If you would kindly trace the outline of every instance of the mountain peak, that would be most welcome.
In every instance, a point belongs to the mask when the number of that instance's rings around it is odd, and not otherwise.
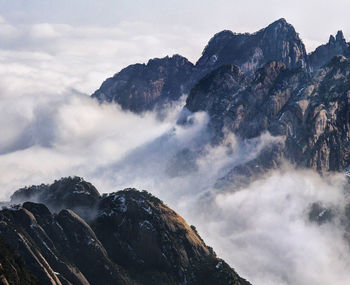
[[[204,75],[209,73],[222,65],[232,64],[236,65],[244,72],[251,75],[258,69],[268,62],[273,61],[282,61],[288,68],[303,67],[307,67],[307,55],[304,45],[292,25],[287,22],[285,18],[281,18],[262,29],[254,33],[235,33],[225,30],[219,33],[215,34],[203,51],[202,56],[197,62],[196,66]]]
[[[348,56],[349,52],[349,46],[345,39],[343,32],[340,29],[335,36],[330,34],[329,40],[327,44],[321,45],[314,50],[309,56],[309,64],[311,70],[316,70],[321,67],[330,62],[334,56],[340,55],[344,55]]]
[[[222,260],[217,258],[215,252],[206,245],[193,226],[189,226],[183,218],[157,198],[145,191],[141,192],[135,189],[127,189],[109,194],[98,195],[96,206],[88,209],[95,214],[88,220],[63,204],[56,214],[51,212],[45,202],[53,190],[57,191],[56,196],[61,197],[72,191],[72,184],[88,183],[78,177],[60,179],[47,187],[46,195],[37,198],[41,204],[30,202],[5,208],[0,210],[0,249],[3,247],[2,242],[15,249],[33,275],[39,279],[41,284],[74,284],[78,285],[97,284],[124,284],[220,284],[247,285],[251,284],[242,278],[227,264]],[[30,282],[25,280],[19,284],[38,284],[39,282]],[[4,251],[0,250],[0,263],[3,262]],[[0,268],[0,284],[3,279],[3,268]],[[35,191],[44,187],[40,184]],[[81,206],[86,207],[84,202]]]
[[[330,44],[334,44],[336,41],[335,37],[332,35],[330,35],[328,43]]]
[[[223,30],[215,34],[213,38],[217,38],[229,36],[233,36],[235,34],[230,30]]]
[[[281,18],[275,21],[271,24],[269,25],[274,25],[278,24],[285,25],[290,25],[286,20],[285,18]]]
[[[347,42],[346,41],[343,33],[342,30],[339,30],[336,34],[336,36],[330,35],[329,39],[328,44],[333,44],[338,43],[342,44]]]
[[[345,42],[345,38],[343,34],[342,30],[339,30],[336,35],[336,41],[343,42]]]
[[[293,26],[289,23],[287,22],[285,18],[281,18],[277,20],[272,23],[265,28],[265,29],[269,29],[274,28],[272,29],[281,28],[285,29],[283,28],[292,29],[295,33],[295,30]]]

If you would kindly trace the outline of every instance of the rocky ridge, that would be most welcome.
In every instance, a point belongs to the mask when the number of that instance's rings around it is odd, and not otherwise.
[[[343,55],[348,57],[350,55],[349,50],[349,45],[345,39],[342,31],[338,31],[335,37],[331,34],[327,44],[322,45],[316,48],[316,50],[312,52],[309,56],[309,63],[311,71],[315,71],[330,61],[334,56],[339,55]]]
[[[328,43],[320,46],[308,55],[302,41],[292,25],[282,18],[272,23],[266,27],[254,33],[237,33],[227,30],[217,33],[208,43],[197,63],[193,64],[179,54],[169,57],[152,59],[146,64],[135,64],[127,67],[104,82],[99,89],[95,91],[92,97],[97,99],[101,102],[112,102],[117,103],[124,109],[138,113],[155,109],[161,110],[167,104],[176,101],[182,96],[187,96],[194,85],[212,71],[225,65],[235,65],[248,76],[254,76],[256,71],[270,61],[282,62],[288,69],[301,68],[308,72],[315,72],[337,55],[350,56],[349,45],[345,40],[342,31],[338,31],[335,37],[331,35]]]
[[[17,254],[11,249],[0,239],[0,285],[7,285],[11,284],[18,285],[26,284],[31,285],[38,284],[38,279],[27,269],[24,261],[22,257]]]
[[[11,206],[4,207],[0,212],[0,239],[17,255],[21,257],[29,273],[43,284],[175,284],[233,284],[242,285],[249,284],[222,260],[217,258],[213,250],[204,243],[193,226],[189,226],[182,218],[157,198],[146,192],[129,189],[100,196],[94,191],[85,191],[84,195],[90,196],[94,202],[90,209],[96,214],[84,216],[87,212],[83,211],[79,217],[74,211],[67,209],[67,205],[77,205],[76,197],[71,195],[78,189],[84,189],[91,185],[79,177],[61,179],[53,184],[26,188],[17,191],[12,197]],[[59,204],[55,203],[58,195],[65,198]],[[44,200],[49,206],[43,205]]]
[[[255,160],[237,166],[221,180],[250,181],[250,177],[258,176],[273,168],[280,167],[284,160],[298,167],[312,168],[320,173],[346,170],[350,164],[348,132],[349,125],[348,112],[348,66],[349,46],[340,30],[335,36],[331,35],[327,44],[320,46],[310,54],[306,53],[304,45],[293,27],[284,19],[280,19],[253,34],[238,34],[227,30],[216,34],[209,42],[196,64],[187,69],[186,81],[178,82],[178,86],[187,86],[184,94],[188,94],[185,109],[192,112],[205,111],[210,115],[209,129],[214,143],[220,143],[227,133],[233,133],[242,141],[259,138],[263,133],[268,133],[277,138],[276,143],[267,146]],[[131,105],[139,97],[124,97]],[[122,87],[124,93],[130,95],[130,88]],[[141,105],[140,110],[149,110],[148,105]],[[185,122],[182,116],[178,123]],[[118,95],[113,102],[119,102]],[[113,78],[106,81],[116,82]],[[158,103],[154,101],[152,109]],[[111,94],[116,94],[111,88]],[[165,98],[171,98],[165,94]]]
[[[187,95],[195,83],[211,71],[225,64],[236,64],[244,73],[251,74],[265,63],[272,60],[280,60],[290,67],[300,67],[307,68],[307,55],[303,44],[293,27],[284,19],[280,19],[267,27],[253,34],[236,34],[230,31],[223,31],[217,34],[210,40],[201,57],[194,66],[185,58],[179,55],[151,60],[146,64],[140,64],[130,65],[104,82],[101,86],[92,96],[102,102],[114,102],[119,104],[122,108],[136,112],[151,110],[157,107],[161,108],[164,104],[178,100],[183,95]]]

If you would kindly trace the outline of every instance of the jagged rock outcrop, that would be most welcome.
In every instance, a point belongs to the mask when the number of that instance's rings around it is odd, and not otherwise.
[[[265,28],[255,33],[251,34],[247,33],[243,34],[237,34],[227,30],[216,34],[209,42],[203,52],[201,58],[197,61],[196,66],[197,70],[201,73],[206,74],[222,65],[233,64],[237,66],[244,72],[248,74],[252,74],[263,65],[270,61],[281,61],[289,68],[301,67],[302,68],[307,68],[307,54],[304,45],[295,30],[293,26],[287,23],[285,19],[279,19]]]
[[[349,136],[350,124],[349,113],[350,83],[349,79],[350,71],[350,60],[342,56],[337,56],[328,64],[317,72],[312,78],[309,83],[302,87],[298,92],[286,106],[279,118],[279,133],[287,136],[287,148],[290,154],[299,153],[302,155],[296,160],[304,166],[312,168],[322,173],[328,171],[341,171],[349,165],[350,161],[350,145]]]
[[[161,106],[169,102],[177,101],[183,94],[188,93],[191,86],[191,79],[193,71],[193,64],[183,57],[179,55],[175,55],[170,57],[152,59],[146,64],[140,64],[130,65],[112,77],[107,79],[101,86],[91,97],[96,98],[101,102],[114,102],[120,104],[121,108],[137,112],[154,109],[157,105]]]
[[[249,284],[222,260],[217,258],[213,250],[204,243],[193,226],[189,226],[180,216],[155,197],[145,191],[140,192],[134,189],[128,189],[110,194],[98,195],[95,216],[85,220],[69,209],[65,209],[70,200],[55,205],[55,211],[51,212],[44,204],[38,203],[44,201],[51,203],[54,196],[64,197],[77,187],[84,185],[93,186],[79,177],[62,179],[51,185],[23,188],[13,195],[18,203],[21,199],[37,201],[5,207],[0,212],[0,238],[22,258],[25,266],[41,284],[183,284],[222,284],[245,285]],[[82,200],[83,206],[86,200]]]
[[[137,64],[129,66],[104,82],[101,86],[92,96],[102,102],[114,102],[120,104],[122,108],[136,112],[140,112],[156,108],[161,111],[164,104],[178,100],[183,95],[188,95],[195,84],[213,71],[225,65],[234,65],[239,67],[240,71],[250,77],[254,77],[255,72],[269,62],[274,61],[283,63],[287,69],[301,68],[306,72],[315,72],[330,61],[336,55],[350,56],[350,48],[343,35],[342,31],[338,31],[335,37],[331,35],[328,43],[320,46],[312,53],[307,54],[303,43],[293,26],[284,19],[279,19],[268,26],[252,34],[246,33],[240,34],[227,30],[217,33],[208,43],[195,66],[184,57],[177,55],[160,59],[152,59],[146,64]]]
[[[342,31],[338,31],[335,37],[331,35],[328,43],[320,46],[316,48],[316,50],[312,52],[309,56],[309,64],[311,70],[315,71],[330,61],[334,56],[339,55],[349,56],[350,54],[349,49],[349,45],[345,39]]]

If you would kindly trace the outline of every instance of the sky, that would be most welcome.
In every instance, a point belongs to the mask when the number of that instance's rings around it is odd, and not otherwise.
[[[224,29],[228,29],[237,32],[254,32],[282,17],[294,26],[306,45],[307,50],[311,51],[320,44],[327,42],[330,34],[334,34],[341,28],[347,38],[350,33],[350,26],[347,13],[350,9],[350,1],[317,1],[313,0],[303,1],[277,1],[273,0],[261,1],[252,0],[238,1],[217,0],[219,1],[149,0],[116,1],[110,0],[95,1],[87,0],[64,0],[60,1],[48,0],[16,0],[12,1],[0,0],[0,14],[1,18],[0,35],[0,61],[20,65],[22,74],[28,72],[32,78],[38,80],[56,79],[56,84],[52,89],[74,88],[81,92],[90,94],[99,87],[105,78],[111,76],[128,65],[138,62],[146,62],[151,58],[175,54],[180,54],[195,62],[200,56],[205,45],[214,34]],[[50,72],[43,75],[39,71],[50,67]]]
[[[88,97],[108,77],[130,64],[177,53],[187,57],[193,62],[197,60],[206,44],[215,33],[227,28],[236,32],[254,32],[283,17],[296,28],[309,51],[328,40],[329,36],[342,29],[346,38],[350,38],[350,24],[348,17],[350,2],[346,1],[242,1],[195,1],[171,0],[165,1],[59,0],[0,0],[0,200],[7,200],[15,190],[26,185],[49,183],[63,176],[78,175],[93,183],[102,192],[110,192],[129,187],[148,190],[159,197],[186,218],[188,222],[195,225],[206,242],[245,278],[258,285],[350,284],[349,245],[343,238],[344,229],[338,216],[332,222],[320,226],[310,222],[306,217],[311,203],[318,202],[332,208],[340,215],[349,199],[344,189],[345,180],[341,174],[322,177],[310,171],[298,171],[288,167],[269,174],[239,191],[221,192],[213,186],[232,167],[257,156],[264,147],[280,141],[267,133],[245,144],[232,134],[228,136],[223,144],[213,147],[206,140],[207,113],[197,113],[193,115],[194,124],[190,127],[182,127],[175,124],[184,103],[184,98],[168,107],[164,121],[158,121],[156,114],[149,112],[141,116],[121,110],[117,105],[99,104]],[[189,172],[179,172],[174,156],[185,149],[200,154]]]

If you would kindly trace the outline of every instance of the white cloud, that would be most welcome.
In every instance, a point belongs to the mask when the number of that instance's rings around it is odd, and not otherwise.
[[[184,202],[181,209],[186,212],[190,209],[189,215],[199,226],[200,232],[204,234],[208,243],[214,246],[221,256],[233,265],[254,284],[348,284],[350,280],[348,272],[350,260],[348,241],[344,239],[344,231],[336,219],[331,223],[327,223],[320,226],[307,220],[311,202],[319,202],[342,211],[345,204],[343,186],[346,182],[341,175],[322,178],[311,171],[290,171],[284,172],[276,172],[263,179],[255,182],[245,189],[237,192],[229,193],[213,193],[213,199],[203,199],[200,204],[196,201]],[[204,204],[206,210],[202,211]]]
[[[207,143],[206,132],[207,116],[203,113],[195,114],[193,126],[181,127],[174,124],[183,102],[173,107],[164,121],[158,121],[155,114],[147,113],[142,116],[122,111],[116,105],[100,105],[84,95],[73,93],[64,93],[60,95],[41,94],[18,96],[14,105],[7,96],[1,100],[0,120],[3,127],[0,142],[0,193],[2,200],[16,189],[25,185],[48,183],[63,176],[79,175],[95,184],[100,191],[114,191],[127,187],[135,187],[148,190],[162,199],[186,218],[190,223],[195,224],[208,244],[214,247],[217,253],[237,269],[240,274],[256,284],[345,284],[350,281],[348,275],[350,257],[347,244],[343,238],[344,230],[339,218],[348,199],[343,191],[344,177],[340,175],[322,178],[311,171],[283,170],[269,174],[240,191],[235,190],[224,192],[213,187],[217,179],[223,176],[233,166],[255,157],[263,147],[280,140],[265,134],[257,140],[243,144],[233,135],[228,136],[225,144],[214,147]],[[325,205],[337,209],[337,218],[332,222],[320,226],[308,221],[308,211],[312,202],[321,202]],[[193,160],[186,160],[185,164],[173,158],[185,149],[189,151],[184,158],[197,157]]]
[[[60,35],[57,31],[51,24],[47,23],[43,23],[41,24],[35,24],[31,27],[30,28],[30,35],[35,38],[50,40],[50,39],[58,37]]]
[[[342,237],[344,232],[339,220],[320,226],[307,221],[307,211],[310,203],[317,201],[342,209],[347,198],[343,194],[343,178],[336,176],[321,178],[314,173],[301,171],[274,172],[240,191],[221,192],[213,187],[217,179],[222,177],[233,166],[255,157],[264,146],[278,142],[278,138],[274,138],[266,134],[252,142],[244,144],[232,135],[227,137],[226,144],[214,147],[209,144],[205,129],[208,118],[203,112],[194,116],[195,124],[189,127],[176,126],[175,121],[183,102],[171,107],[166,119],[160,123],[152,112],[141,116],[121,111],[117,105],[100,105],[81,93],[92,93],[105,79],[129,64],[176,53],[189,57],[192,61],[196,60],[212,33],[227,27],[221,23],[233,12],[224,8],[220,23],[196,34],[192,26],[172,25],[157,26],[151,21],[121,21],[113,26],[60,24],[48,22],[11,24],[0,17],[0,123],[2,127],[0,141],[0,198],[5,199],[16,189],[25,185],[47,183],[63,176],[80,175],[91,181],[102,191],[112,191],[131,186],[151,191],[177,210],[190,222],[196,225],[205,240],[241,274],[257,284],[348,284],[348,248]],[[271,21],[259,12],[256,22],[232,22],[229,28],[238,31],[254,31]],[[186,158],[197,157],[184,162],[176,160],[184,149]],[[213,22],[206,19],[207,26]],[[199,7],[200,12],[206,9]]]
[[[35,24],[10,24],[4,21],[0,26],[0,74],[2,78],[2,84],[6,94],[11,93],[11,97],[22,93],[24,85],[25,92],[57,93],[62,92],[68,88],[73,88],[81,92],[91,94],[98,88],[105,79],[130,64],[147,62],[149,58],[160,57],[180,53],[194,60],[198,57],[205,42],[204,37],[199,41],[200,35],[193,37],[192,32],[181,26],[175,27],[176,33],[172,34],[173,30],[154,31],[154,26],[146,23],[136,22],[121,22],[119,26],[113,27],[103,27],[87,25],[83,26],[75,26],[64,24],[41,23]]]

